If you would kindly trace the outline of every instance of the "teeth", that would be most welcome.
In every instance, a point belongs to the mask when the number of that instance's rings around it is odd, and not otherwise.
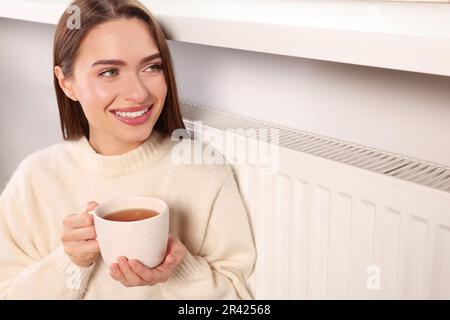
[[[136,118],[141,116],[147,112],[149,108],[149,107],[146,109],[141,111],[135,112],[126,112],[114,111],[114,113],[121,117],[132,118]]]

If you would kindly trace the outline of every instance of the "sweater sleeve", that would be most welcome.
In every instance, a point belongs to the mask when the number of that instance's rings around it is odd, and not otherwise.
[[[86,287],[88,278],[93,269],[95,264],[87,268],[81,268],[74,264],[64,252],[62,245],[46,253],[42,253],[42,246],[38,246],[31,231],[31,227],[38,229],[37,225],[30,226],[30,220],[20,206],[21,202],[16,199],[27,199],[19,191],[21,186],[25,188],[23,179],[18,179],[19,173],[16,172],[0,196],[0,299],[80,299]],[[45,230],[40,230],[43,234],[45,239]]]
[[[195,255],[188,251],[184,260],[173,272],[167,282],[160,284],[161,292],[166,299],[213,299],[234,300],[238,299],[251,300],[252,296],[247,286],[247,281],[253,271],[256,255],[255,248],[250,225],[246,210],[240,195],[231,169],[229,169],[227,177],[219,190],[213,205],[203,243],[198,255]]]

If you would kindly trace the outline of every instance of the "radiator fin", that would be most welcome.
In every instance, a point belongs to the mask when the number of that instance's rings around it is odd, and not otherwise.
[[[280,131],[279,146],[302,152],[382,174],[450,193],[450,168],[437,164],[375,149],[364,146],[298,130],[236,115],[182,101],[183,113],[188,116],[184,119],[187,130],[193,130],[194,120],[199,119],[197,115],[201,112],[201,120],[203,125],[223,130],[232,129],[265,129],[276,128]],[[248,137],[255,138],[255,134],[248,133]],[[205,117],[205,111],[209,116]]]

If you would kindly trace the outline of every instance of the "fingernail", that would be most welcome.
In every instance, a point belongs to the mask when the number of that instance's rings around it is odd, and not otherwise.
[[[119,257],[118,260],[119,263],[125,264],[127,261],[128,260],[124,257]]]
[[[94,213],[95,208],[92,204],[88,203],[86,207],[86,212],[89,214],[93,215]]]

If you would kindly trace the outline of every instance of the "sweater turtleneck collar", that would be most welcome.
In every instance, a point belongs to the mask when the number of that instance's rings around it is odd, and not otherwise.
[[[170,142],[170,137],[156,131],[152,131],[151,136],[139,146],[131,151],[118,155],[103,155],[96,152],[84,135],[81,139],[66,142],[74,157],[80,160],[81,164],[89,169],[103,175],[107,175],[112,176],[126,174],[131,172],[142,166],[144,163],[148,165],[159,159],[164,153]]]

